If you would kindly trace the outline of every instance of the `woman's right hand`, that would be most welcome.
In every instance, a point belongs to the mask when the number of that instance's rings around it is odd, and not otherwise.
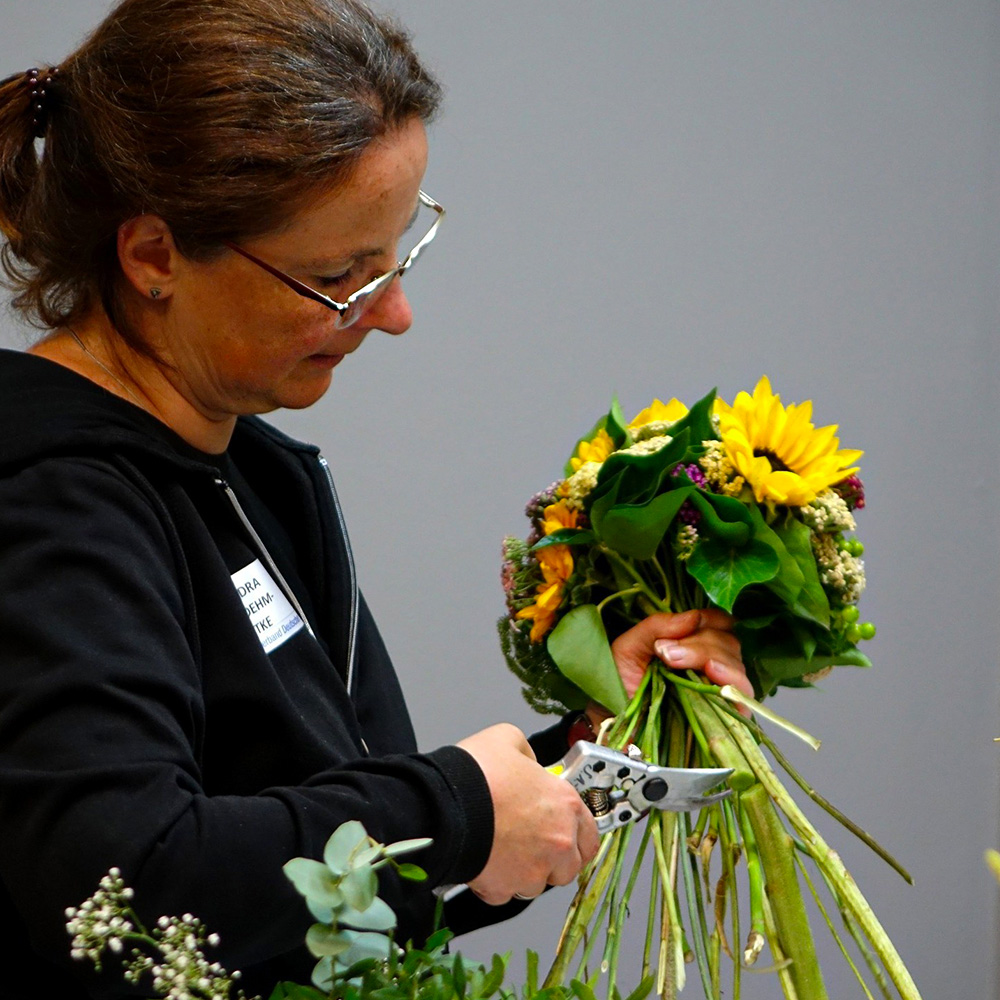
[[[498,724],[464,739],[457,744],[471,754],[484,772],[493,800],[495,830],[492,848],[484,870],[467,884],[472,891],[490,905],[500,905],[514,897],[531,898],[538,895],[549,885],[568,885],[598,850],[599,836],[594,819],[580,797],[570,784],[552,775],[536,762],[535,756],[522,731],[510,724]]]

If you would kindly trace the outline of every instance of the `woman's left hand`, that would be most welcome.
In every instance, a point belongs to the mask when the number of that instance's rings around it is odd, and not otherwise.
[[[755,695],[741,658],[739,642],[733,632],[734,618],[719,609],[706,609],[677,613],[661,613],[653,614],[619,636],[612,644],[612,652],[627,695],[631,700],[651,660],[656,657],[671,669],[699,671],[712,683],[721,686],[729,684],[751,698]],[[604,708],[593,703],[588,707],[587,714],[595,728],[609,714]]]

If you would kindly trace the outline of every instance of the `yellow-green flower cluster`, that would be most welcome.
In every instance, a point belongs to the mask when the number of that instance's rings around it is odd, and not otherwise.
[[[745,479],[739,475],[724,446],[721,441],[704,441],[705,451],[697,463],[703,471],[708,485],[715,492],[729,496],[738,497],[743,489]]]
[[[828,533],[815,533],[810,537],[818,565],[821,582],[836,594],[842,604],[849,605],[857,602],[866,585],[864,566],[863,560],[851,554],[840,546],[836,535]]]
[[[852,531],[856,530],[856,521],[845,500],[832,490],[826,490],[819,494],[808,504],[799,509],[803,521],[816,533]]]

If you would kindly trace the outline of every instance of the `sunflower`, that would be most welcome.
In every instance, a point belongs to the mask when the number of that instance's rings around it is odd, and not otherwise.
[[[674,397],[666,405],[657,397],[650,405],[639,412],[628,425],[628,429],[634,431],[649,424],[672,424],[688,414],[688,407]]]
[[[763,376],[751,395],[740,392],[731,406],[720,399],[716,401],[715,412],[719,419],[719,433],[731,461],[752,488],[757,502],[769,501],[794,506],[806,505],[821,492],[858,471],[854,464],[864,452],[856,450],[841,450],[836,436],[837,425],[815,428],[811,421],[812,401],[783,406],[778,395],[773,394],[768,378]]]

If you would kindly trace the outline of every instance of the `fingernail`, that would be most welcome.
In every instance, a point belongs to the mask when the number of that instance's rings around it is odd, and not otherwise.
[[[678,643],[667,640],[660,640],[655,647],[657,654],[671,663],[676,664],[682,663],[688,657],[688,652],[686,648]]]

